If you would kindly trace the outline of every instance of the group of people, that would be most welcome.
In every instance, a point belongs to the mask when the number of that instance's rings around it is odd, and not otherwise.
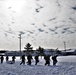
[[[45,66],[48,65],[49,67],[50,63],[50,56],[49,55],[45,55],[44,57],[45,61]],[[53,64],[54,65],[56,65],[57,61],[57,55],[53,55],[55,56],[52,56]]]
[[[50,56],[49,55],[45,55],[44,58],[45,62],[45,66],[48,65],[49,67],[50,63]],[[31,65],[31,60],[33,59],[31,55],[28,55],[27,58],[27,65]],[[52,55],[53,65],[56,65],[57,61],[57,55],[53,56]],[[24,54],[21,58],[21,62],[20,65],[23,64],[25,64],[25,56]],[[35,62],[35,64],[36,66],[39,61],[39,56],[37,55],[38,56],[34,56]]]
[[[0,59],[1,63],[2,64],[4,60],[4,56],[3,55],[0,57],[1,61]],[[12,56],[12,62],[15,63],[15,61],[16,57],[14,56]],[[10,61],[9,60],[9,56],[6,56],[6,62]]]
[[[31,65],[31,60],[33,59],[31,55],[28,55],[27,58],[28,61],[27,62],[28,65]],[[21,55],[21,60],[22,60],[20,64],[21,66],[21,64],[25,64],[25,55],[23,55],[22,57]]]
[[[50,63],[50,56],[48,55],[44,55],[45,65],[45,66],[48,65],[49,67]],[[31,60],[33,59],[31,55],[28,55],[27,58],[27,63],[26,61],[27,65],[31,65]],[[57,55],[53,55],[55,56],[52,56],[53,64],[54,65],[56,65],[57,61]],[[25,64],[25,55],[22,55],[20,59],[21,59],[21,61],[20,65],[23,64]],[[37,55],[38,56],[34,56],[35,62],[35,64],[36,66],[39,61],[39,56]],[[16,57],[14,56],[12,56],[12,62],[16,63],[15,62]],[[3,63],[4,57],[2,55],[0,58],[1,59],[1,63]],[[10,61],[9,60],[9,57],[7,55],[6,57],[6,62]]]

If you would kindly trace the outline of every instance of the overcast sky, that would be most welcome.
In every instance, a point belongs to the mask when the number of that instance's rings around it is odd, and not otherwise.
[[[22,49],[24,49],[25,44],[29,43],[27,42],[31,43],[34,48],[38,48],[38,46],[40,46],[46,48],[55,48],[64,49],[64,40],[66,43],[66,47],[69,48],[76,48],[76,0],[0,0],[0,49],[17,50],[19,49],[19,37],[18,39],[20,32],[22,35]]]

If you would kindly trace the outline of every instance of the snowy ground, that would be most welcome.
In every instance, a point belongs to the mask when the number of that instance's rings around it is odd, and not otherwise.
[[[76,61],[74,60],[76,60],[75,56],[68,56],[64,57],[58,57],[58,61],[57,66],[52,66],[52,61],[50,61],[50,66],[44,66],[45,61],[44,61],[43,57],[42,60],[40,57],[40,63],[39,61],[38,65],[34,65],[34,60],[32,60],[32,65],[30,66],[25,63],[25,65],[20,65],[20,61],[18,57],[16,60],[16,63],[14,64],[8,64],[5,62],[2,64],[0,64],[0,75],[76,75]]]

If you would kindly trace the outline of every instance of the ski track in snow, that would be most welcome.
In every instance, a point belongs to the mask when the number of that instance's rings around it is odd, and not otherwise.
[[[16,61],[16,63],[14,64],[8,64],[5,62],[2,64],[0,64],[0,75],[76,75],[76,62],[58,62],[56,66],[52,66],[52,64],[49,66],[44,66],[45,61],[42,59],[40,59],[40,63],[39,61],[38,65],[34,65],[34,61],[32,61],[32,65],[30,66],[25,63],[25,65],[20,65],[20,61]]]

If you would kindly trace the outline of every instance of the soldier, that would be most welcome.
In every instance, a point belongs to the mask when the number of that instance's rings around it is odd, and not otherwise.
[[[49,67],[50,63],[50,56],[49,55],[45,55],[44,58],[46,62],[45,61],[45,66],[48,65]]]
[[[9,57],[7,55],[6,58],[6,62],[8,62]]]
[[[52,55],[53,65],[53,66],[56,65],[57,61],[57,55],[53,56]]]
[[[36,66],[39,61],[39,56],[37,56],[39,55],[35,56],[35,64]]]
[[[27,57],[28,63],[27,61],[28,65],[31,65],[31,61],[32,57],[33,56],[29,55]]]
[[[14,55],[12,58],[13,63],[14,62],[15,64],[15,59],[16,59]]]
[[[4,59],[3,54],[1,57],[1,64],[2,64]]]
[[[20,66],[22,63],[25,64],[25,56],[24,54],[21,58],[22,62],[21,60]]]

